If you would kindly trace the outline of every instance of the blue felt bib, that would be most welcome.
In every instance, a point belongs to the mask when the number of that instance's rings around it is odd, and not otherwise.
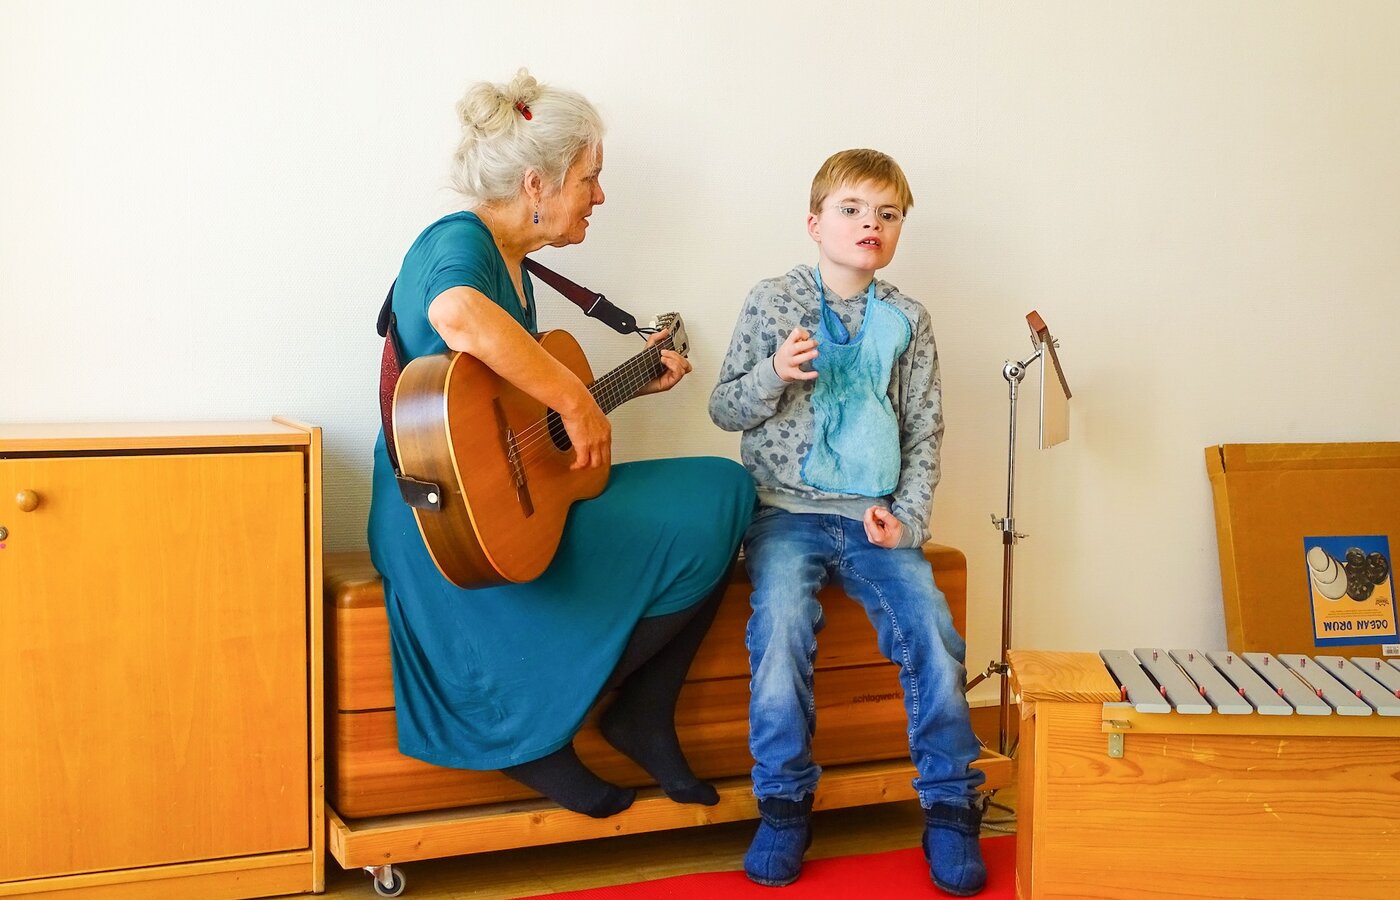
[[[807,484],[822,491],[877,497],[889,495],[897,488],[901,465],[900,427],[887,394],[895,362],[908,345],[913,331],[906,316],[892,305],[876,298],[874,281],[869,286],[864,316],[857,334],[852,338],[838,316],[828,308],[819,270],[816,277],[821,301],[821,315],[817,336],[819,353],[812,367],[818,372],[811,396],[814,420],[813,442],[802,463],[802,477]]]

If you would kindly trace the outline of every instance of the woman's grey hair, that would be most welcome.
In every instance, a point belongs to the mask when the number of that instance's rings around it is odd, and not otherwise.
[[[474,204],[514,199],[520,193],[525,173],[531,169],[538,171],[545,182],[556,189],[563,184],[569,167],[586,148],[596,153],[603,136],[603,123],[595,108],[578,93],[541,84],[523,67],[508,84],[480,82],[471,86],[456,106],[463,133],[453,159],[452,181],[457,191]]]

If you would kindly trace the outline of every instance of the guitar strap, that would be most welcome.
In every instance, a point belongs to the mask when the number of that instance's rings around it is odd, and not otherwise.
[[[527,257],[522,261],[525,268],[555,289],[559,293],[577,306],[588,316],[599,320],[621,334],[638,333],[635,317],[611,303],[605,296],[575,283]]]
[[[395,282],[390,288],[377,318],[377,332],[385,341],[382,357],[379,395],[381,416],[389,460],[404,500],[415,508],[441,510],[441,490],[438,485],[413,479],[404,475],[400,468],[394,437],[392,414],[396,386],[403,369],[403,356],[392,305]],[[639,333],[635,317],[611,303],[604,295],[581,286],[531,259],[525,257],[523,266],[581,309],[585,315],[597,319],[622,334]]]

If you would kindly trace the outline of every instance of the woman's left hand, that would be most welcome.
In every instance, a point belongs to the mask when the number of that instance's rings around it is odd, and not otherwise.
[[[871,506],[866,510],[863,520],[866,535],[871,543],[886,549],[896,548],[902,535],[903,525],[889,510],[878,506]]]
[[[664,349],[660,351],[660,362],[664,365],[666,370],[640,389],[639,395],[658,393],[671,389],[687,374],[693,369],[689,361],[674,350]],[[664,330],[650,336],[647,342],[648,346],[653,346],[667,338],[668,331]]]

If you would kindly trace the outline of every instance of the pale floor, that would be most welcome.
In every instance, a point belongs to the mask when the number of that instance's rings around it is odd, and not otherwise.
[[[404,900],[501,900],[655,879],[690,873],[741,869],[744,852],[756,826],[753,820],[701,827],[410,863],[401,867],[408,880]],[[814,818],[814,840],[807,859],[876,852],[919,846],[922,830],[922,814],[916,800],[820,812]],[[369,876],[361,870],[345,871],[332,858],[327,861],[327,898],[376,899]],[[996,802],[1015,808],[1015,785],[995,793]],[[987,819],[1006,818],[1006,812],[991,808]]]

